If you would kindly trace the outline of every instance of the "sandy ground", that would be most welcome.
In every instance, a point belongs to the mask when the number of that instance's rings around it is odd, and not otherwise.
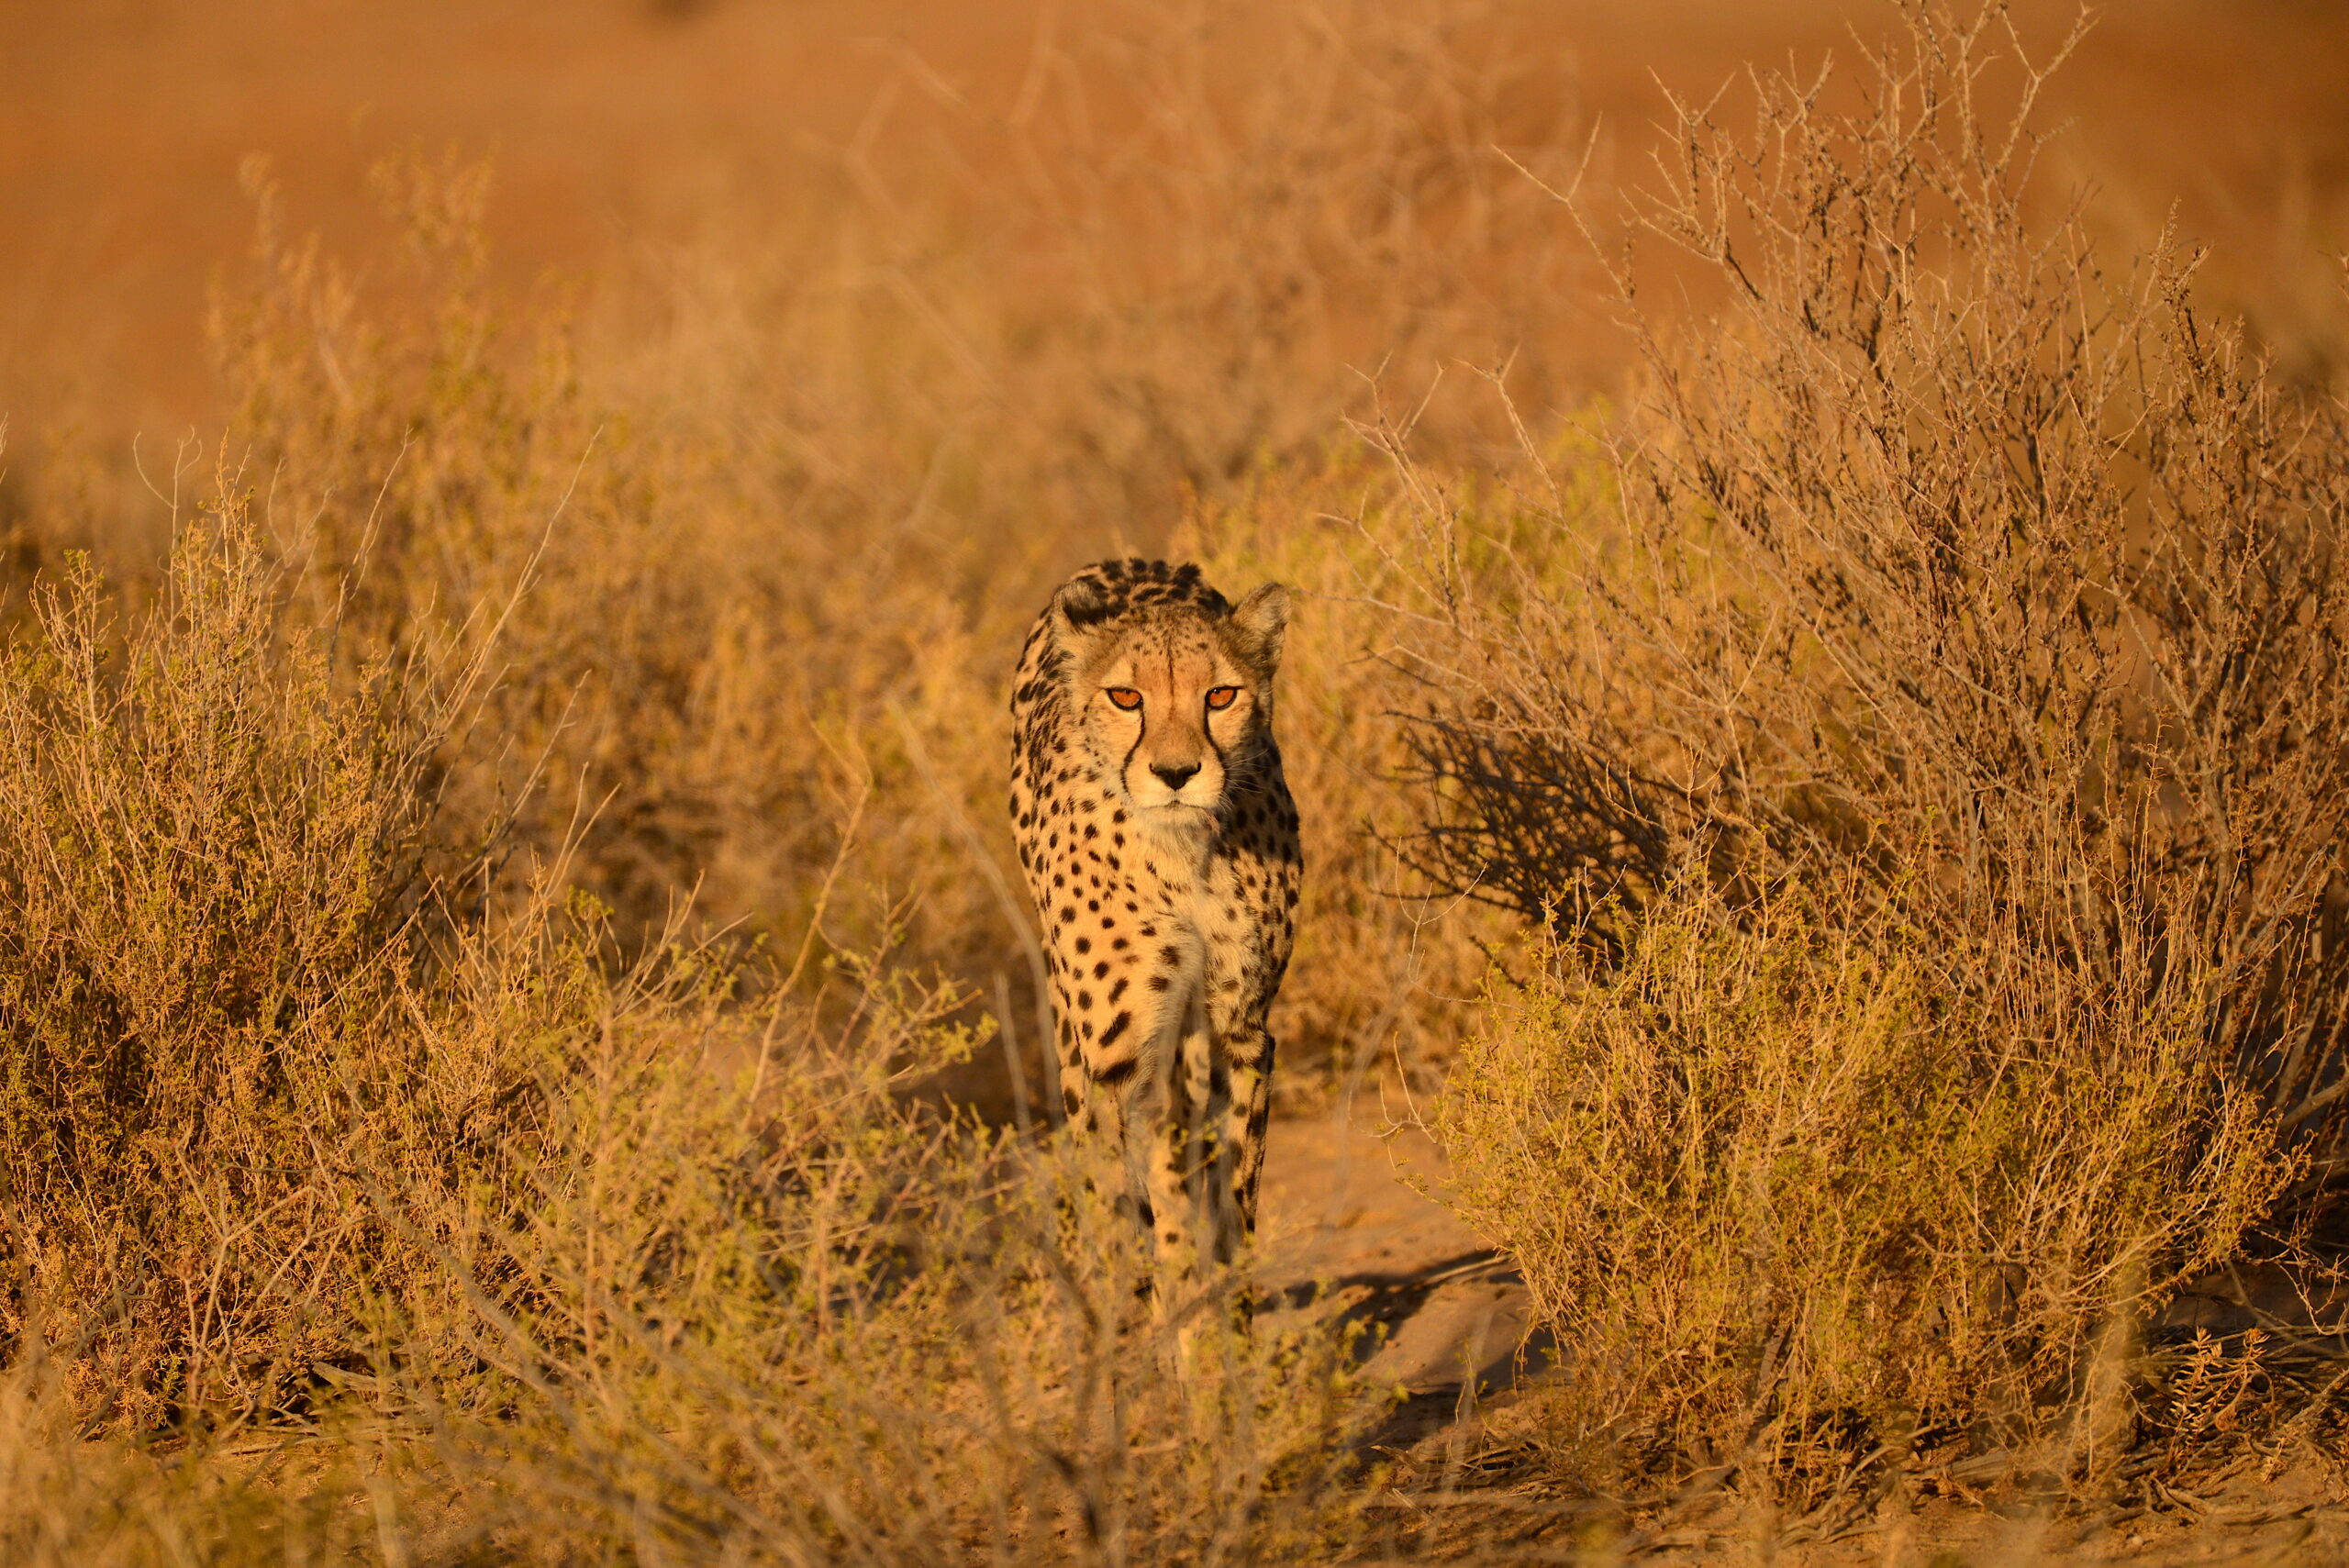
[[[1408,1420],[1388,1440],[1425,1436],[1431,1424],[1446,1425],[1468,1387],[1470,1405],[1485,1392],[1505,1391],[1548,1364],[1540,1345],[1520,1357],[1531,1322],[1526,1291],[1514,1270],[1427,1190],[1443,1180],[1444,1162],[1431,1140],[1414,1127],[1382,1127],[1374,1115],[1276,1125],[1269,1149],[1262,1200],[1260,1290],[1292,1311],[1318,1307],[1369,1328],[1370,1373],[1408,1392]]]
[[[1389,1124],[1376,1106],[1360,1105],[1353,1114],[1275,1123],[1267,1156],[1260,1233],[1259,1295],[1277,1311],[1312,1312],[1365,1324],[1366,1372],[1402,1391],[1393,1416],[1370,1443],[1417,1485],[1452,1492],[1450,1505],[1428,1510],[1420,1539],[1430,1560],[1513,1562],[1658,1562],[1929,1565],[2118,1562],[2156,1564],[2349,1564],[2349,1510],[2325,1475],[2302,1468],[2266,1477],[2254,1464],[2171,1496],[2171,1507],[2148,1511],[1892,1498],[1846,1513],[1805,1519],[1761,1517],[1714,1496],[1622,1517],[1545,1493],[1513,1458],[1506,1413],[1558,1364],[1544,1336],[1529,1334],[1531,1308],[1522,1279],[1488,1245],[1428,1194],[1444,1180],[1442,1154],[1421,1130]],[[2229,1330],[2261,1322],[2298,1322],[2332,1304],[2304,1302],[2279,1275],[2256,1273],[2209,1280],[2172,1307],[2171,1324]]]

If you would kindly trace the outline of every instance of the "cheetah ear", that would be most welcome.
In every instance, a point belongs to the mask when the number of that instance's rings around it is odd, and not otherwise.
[[[1073,633],[1082,636],[1089,633],[1112,615],[1112,606],[1097,583],[1080,577],[1069,581],[1054,593],[1052,607],[1060,619],[1063,635]]]
[[[1264,584],[1251,593],[1230,612],[1229,623],[1238,652],[1268,675],[1277,669],[1282,654],[1290,606],[1288,590],[1281,584],[1275,582]]]

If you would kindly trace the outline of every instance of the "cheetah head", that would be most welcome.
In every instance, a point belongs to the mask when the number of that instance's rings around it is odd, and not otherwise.
[[[1081,574],[1062,588],[1052,603],[1068,700],[1080,735],[1105,788],[1125,800],[1143,823],[1204,827],[1237,795],[1244,793],[1270,738],[1274,684],[1288,615],[1288,591],[1277,583],[1264,584],[1234,606],[1209,587],[1166,597],[1129,595]]]

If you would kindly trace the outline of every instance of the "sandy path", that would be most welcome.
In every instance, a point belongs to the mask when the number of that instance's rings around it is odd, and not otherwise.
[[[1268,1149],[1260,1220],[1259,1290],[1282,1310],[1306,1311],[1366,1326],[1369,1375],[1403,1389],[1408,1396],[1373,1442],[1393,1451],[1414,1446],[1452,1427],[1467,1411],[1538,1373],[1547,1362],[1538,1342],[1523,1353],[1530,1317],[1527,1293],[1517,1274],[1475,1232],[1421,1189],[1441,1184],[1446,1173],[1442,1156],[1426,1134],[1413,1128],[1385,1129],[1375,1108],[1353,1115],[1275,1123]]]
[[[1268,1149],[1260,1220],[1258,1296],[1278,1312],[1308,1312],[1369,1326],[1368,1373],[1404,1389],[1407,1396],[1371,1443],[1428,1481],[1453,1474],[1461,1486],[1497,1482],[1496,1501],[1521,1492],[1505,1473],[1477,1477],[1482,1415],[1502,1407],[1553,1362],[1541,1338],[1523,1349],[1531,1306],[1521,1279],[1475,1233],[1421,1189],[1442,1182],[1446,1167],[1435,1145],[1415,1128],[1386,1131],[1375,1106],[1353,1114],[1275,1122]],[[1863,1517],[1835,1522],[1831,1541],[1805,1540],[1819,1522],[1755,1518],[1727,1500],[1702,1500],[1633,1522],[1597,1560],[1812,1564],[2243,1563],[2349,1565],[2349,1514],[2341,1482],[2303,1462],[2268,1475],[2254,1464],[2160,1512],[1973,1505],[1951,1499],[1887,1500]],[[2213,1276],[2173,1306],[2167,1326],[2235,1330],[2252,1324],[2304,1321],[2312,1306],[2259,1270],[2245,1277]],[[1480,1520],[1467,1516],[1417,1543],[1431,1560],[1547,1561],[1559,1540],[1506,1508]]]

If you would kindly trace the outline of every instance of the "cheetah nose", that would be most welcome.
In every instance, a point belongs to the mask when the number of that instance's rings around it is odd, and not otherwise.
[[[1172,791],[1178,791],[1201,770],[1198,762],[1174,764],[1151,763],[1151,772]]]

